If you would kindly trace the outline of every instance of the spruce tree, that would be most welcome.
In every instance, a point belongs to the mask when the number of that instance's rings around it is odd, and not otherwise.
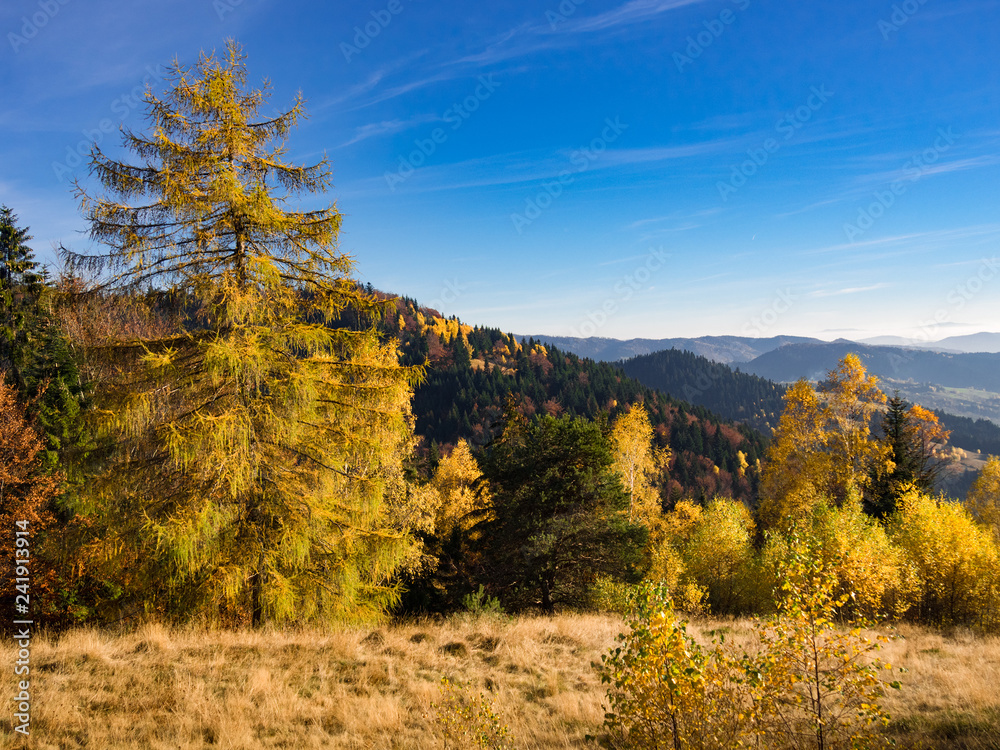
[[[197,613],[234,622],[361,620],[378,617],[399,598],[393,574],[413,543],[394,510],[402,501],[402,462],[413,440],[409,406],[414,372],[400,367],[395,342],[383,343],[372,325],[344,325],[342,321],[375,320],[379,302],[349,278],[353,261],[336,249],[341,216],[334,205],[298,211],[290,207],[296,197],[322,193],[331,185],[327,161],[302,167],[285,161],[287,134],[305,114],[301,95],[286,112],[262,117],[268,90],[248,88],[245,56],[231,41],[223,57],[203,54],[192,68],[173,63],[164,95],[147,90],[148,131],[123,133],[124,146],[138,158],[135,164],[117,161],[94,147],[90,168],[105,190],[98,196],[77,185],[91,237],[106,251],[64,255],[72,266],[98,275],[97,299],[130,325],[85,334],[90,370],[102,376],[94,391],[100,417],[95,427],[107,446],[84,508],[93,516],[101,539],[94,542],[129,596],[123,601],[182,619]]]
[[[0,368],[14,387],[23,392],[25,388],[24,371],[30,358],[30,332],[36,327],[40,309],[40,302],[44,287],[44,276],[34,258],[34,253],[27,243],[32,239],[27,228],[19,226],[17,216],[5,205],[0,208]]]
[[[57,293],[27,243],[31,239],[28,228],[18,226],[17,217],[5,206],[0,209],[0,376],[17,391],[17,395],[27,406],[28,417],[38,425],[44,439],[43,466],[50,472],[55,470],[61,454],[81,446],[85,440],[80,417],[85,404],[85,390],[73,351],[58,323],[54,309]]]

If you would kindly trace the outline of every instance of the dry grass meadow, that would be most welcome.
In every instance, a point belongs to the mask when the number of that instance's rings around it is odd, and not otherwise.
[[[9,710],[0,715],[0,748],[216,748],[441,748],[430,704],[440,700],[442,676],[472,693],[489,695],[518,748],[598,747],[587,735],[601,735],[604,693],[596,667],[623,625],[617,616],[595,614],[513,619],[469,616],[332,632],[304,631],[225,632],[148,626],[123,635],[82,629],[55,639],[37,639],[32,646],[32,735],[28,743],[13,732]],[[885,647],[881,658],[905,669],[903,691],[888,691],[885,704],[893,718],[890,733],[901,747],[1000,749],[1000,639],[903,627],[899,638]],[[722,631],[729,640],[754,642],[749,621],[695,620],[688,630],[705,642]],[[1,688],[4,697],[16,695],[13,669],[4,669]],[[4,664],[14,664],[14,645],[4,642]]]

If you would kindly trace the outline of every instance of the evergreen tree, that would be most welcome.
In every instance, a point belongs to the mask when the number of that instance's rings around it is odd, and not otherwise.
[[[305,115],[301,98],[286,112],[261,119],[268,91],[247,88],[245,58],[231,41],[222,60],[204,54],[192,69],[173,63],[166,95],[147,94],[149,133],[124,132],[124,145],[140,159],[138,165],[116,161],[95,147],[90,167],[108,194],[94,197],[78,186],[93,239],[109,248],[104,255],[66,255],[71,264],[104,273],[97,293],[109,305],[129,303],[143,325],[102,335],[82,334],[93,370],[101,373],[96,427],[107,448],[82,509],[93,516],[102,558],[137,603],[179,618],[199,612],[236,621],[362,619],[379,616],[399,598],[392,574],[410,550],[411,538],[392,510],[402,501],[402,461],[412,441],[408,410],[412,373],[400,368],[395,345],[382,343],[373,327],[339,325],[346,316],[359,321],[378,313],[376,300],[347,278],[353,264],[335,248],[342,217],[333,206],[300,212],[286,208],[295,195],[321,193],[330,185],[326,161],[303,167],[284,162],[288,132]],[[151,289],[143,306],[135,293]]]
[[[603,574],[626,580],[638,579],[647,529],[628,520],[628,498],[615,471],[610,446],[597,425],[579,418],[543,416],[530,424],[508,406],[503,434],[492,445],[483,462],[483,473],[493,498],[488,517],[477,528],[482,557],[481,576],[510,608],[536,606],[549,615],[559,606],[578,606],[584,603],[597,576]]]
[[[30,344],[31,332],[37,327],[44,287],[44,276],[34,259],[34,253],[27,243],[31,238],[27,228],[19,227],[16,215],[5,205],[0,210],[0,370],[6,371],[9,382],[20,391],[25,391],[24,372],[30,358]]]
[[[0,370],[28,407],[28,415],[42,432],[45,450],[40,459],[47,471],[55,471],[61,453],[81,446],[85,441],[81,421],[81,412],[85,404],[85,391],[75,357],[63,332],[56,322],[53,311],[55,292],[49,284],[45,270],[39,267],[27,242],[31,239],[27,228],[17,227],[17,217],[5,206],[0,209]]]

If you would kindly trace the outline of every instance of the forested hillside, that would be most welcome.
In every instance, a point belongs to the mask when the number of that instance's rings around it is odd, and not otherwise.
[[[436,453],[439,445],[452,444],[462,438],[479,447],[488,443],[501,416],[506,399],[513,394],[525,415],[544,414],[613,419],[632,403],[641,400],[648,408],[658,444],[672,450],[666,503],[686,495],[702,499],[722,494],[754,502],[759,478],[756,469],[745,470],[740,461],[754,468],[766,449],[766,440],[756,429],[728,421],[704,407],[685,403],[682,394],[665,395],[629,376],[616,365],[583,359],[532,340],[521,341],[494,328],[472,327],[420,307],[414,299],[399,298],[383,323],[385,334],[399,337],[406,364],[428,363],[424,381],[415,388],[413,404],[417,434],[426,439],[428,449]]]
[[[623,372],[650,387],[669,395],[707,408],[727,419],[746,423],[768,435],[775,426],[783,408],[784,387],[772,381],[753,375],[749,375],[691,352],[677,349],[671,349],[631,358],[620,363]]]

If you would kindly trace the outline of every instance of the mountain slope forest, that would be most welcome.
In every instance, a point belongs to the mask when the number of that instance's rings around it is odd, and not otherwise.
[[[759,474],[742,470],[741,460],[754,467],[766,451],[766,439],[756,429],[674,396],[664,395],[612,364],[584,359],[530,339],[521,341],[494,328],[468,326],[453,318],[445,319],[435,311],[420,307],[413,298],[397,298],[382,324],[385,334],[399,338],[404,364],[428,363],[423,381],[416,386],[413,401],[416,433],[426,440],[428,456],[439,455],[440,447],[464,439],[474,446],[484,447],[493,437],[507,398],[514,395],[523,414],[571,415],[610,422],[633,403],[641,401],[649,411],[657,446],[670,449],[671,456],[663,488],[663,499],[666,506],[682,497],[708,498],[720,493],[750,503],[755,503]]]

